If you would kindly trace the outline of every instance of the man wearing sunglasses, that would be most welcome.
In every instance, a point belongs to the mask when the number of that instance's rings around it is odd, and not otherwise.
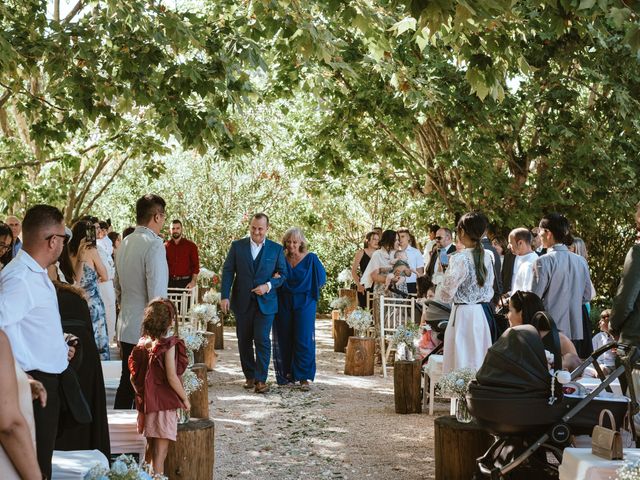
[[[62,410],[71,407],[60,394],[61,388],[68,392],[63,386],[63,374],[67,369],[74,350],[68,347],[62,329],[55,289],[47,274],[47,268],[56,263],[68,238],[65,233],[62,213],[55,206],[37,205],[27,211],[22,225],[23,245],[17,255],[0,273],[0,326],[8,336],[15,359],[19,366],[31,376],[42,383],[47,393],[46,405],[42,406],[40,402],[33,402],[38,462],[44,476],[51,479],[51,459],[58,430],[58,422]]]

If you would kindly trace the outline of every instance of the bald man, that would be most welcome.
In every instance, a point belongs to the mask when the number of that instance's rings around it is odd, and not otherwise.
[[[21,234],[22,232],[22,222],[15,216],[8,216],[5,220],[5,222],[11,229],[14,241],[13,249],[12,254],[12,258],[15,257],[22,246]]]

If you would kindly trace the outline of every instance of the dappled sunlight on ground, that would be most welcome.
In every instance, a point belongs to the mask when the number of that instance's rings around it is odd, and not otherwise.
[[[433,477],[433,418],[426,415],[396,415],[394,409],[392,368],[388,379],[383,379],[379,366],[372,377],[353,377],[344,375],[344,354],[334,352],[329,320],[318,320],[317,325],[317,375],[309,393],[290,387],[277,387],[272,369],[269,375],[271,392],[263,396],[241,388],[244,382],[236,346],[235,333],[232,329],[225,330],[225,351],[219,351],[217,367],[209,375],[211,415],[216,422],[216,478],[279,479],[288,480],[324,478],[335,479],[420,479]]]

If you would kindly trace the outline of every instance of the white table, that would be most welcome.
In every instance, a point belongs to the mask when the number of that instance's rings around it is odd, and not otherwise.
[[[562,462],[559,468],[559,480],[608,480],[616,478],[616,470],[628,461],[640,460],[640,449],[624,449],[624,460],[607,460],[592,454],[590,448],[567,448],[564,450]]]
[[[120,381],[122,364],[120,360],[115,361],[101,361],[102,368],[105,386],[106,404],[108,409],[113,408],[115,399],[115,395]]]
[[[146,444],[146,438],[137,432],[137,410],[108,410],[107,412],[109,431],[111,450],[111,454],[134,453],[140,455],[139,459],[144,459],[144,455]]]
[[[104,454],[98,450],[60,451],[53,451],[52,464],[52,480],[83,480],[86,474],[94,467],[98,465],[108,469],[109,465],[108,460]]]

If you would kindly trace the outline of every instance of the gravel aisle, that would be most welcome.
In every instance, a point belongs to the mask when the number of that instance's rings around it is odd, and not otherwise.
[[[316,381],[309,392],[275,385],[275,375],[270,371],[271,392],[263,396],[242,389],[244,380],[240,367],[234,328],[225,328],[225,350],[219,352],[216,370],[209,374],[210,413],[216,424],[215,479],[240,478],[284,480],[305,479],[433,479],[435,465],[433,457],[433,418],[426,415],[398,415],[394,413],[393,378],[383,379],[379,366],[373,377],[350,377],[343,374],[344,354],[333,352],[333,341],[330,334],[330,320],[317,320],[317,370]]]

